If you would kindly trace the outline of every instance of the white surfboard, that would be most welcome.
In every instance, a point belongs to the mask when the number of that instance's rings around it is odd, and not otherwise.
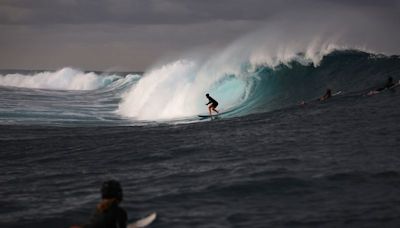
[[[341,94],[342,92],[343,91],[339,91],[335,93],[331,96],[336,96]]]
[[[149,215],[148,216],[138,220],[135,222],[128,225],[127,228],[138,228],[145,227],[149,225],[156,219],[157,215],[155,212],[154,212]]]

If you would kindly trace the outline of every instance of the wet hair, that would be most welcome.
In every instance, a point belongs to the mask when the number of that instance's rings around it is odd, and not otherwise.
[[[102,200],[103,199],[110,199],[115,198],[120,201],[122,201],[123,197],[123,194],[121,186],[119,182],[115,180],[111,180],[103,182],[101,189]]]
[[[209,97],[209,94],[207,92],[206,97]]]

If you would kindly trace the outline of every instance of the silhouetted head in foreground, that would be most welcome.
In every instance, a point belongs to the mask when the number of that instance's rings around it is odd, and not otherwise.
[[[112,228],[127,227],[127,214],[125,210],[119,206],[119,205],[123,198],[123,194],[121,185],[118,181],[114,180],[109,180],[102,183],[101,189],[101,200],[96,207],[96,209],[89,221],[83,225],[74,225],[69,228],[105,228],[103,227]]]
[[[122,188],[119,182],[115,180],[108,180],[110,181],[106,181],[102,184],[101,191],[102,199],[112,199],[114,198],[121,202],[123,198],[123,193]]]

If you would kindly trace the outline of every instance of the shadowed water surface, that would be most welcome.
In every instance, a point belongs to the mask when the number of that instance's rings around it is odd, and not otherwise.
[[[400,92],[384,92],[372,97],[349,94],[334,98],[324,103],[316,102],[303,107],[293,106],[272,112],[191,124],[158,124],[142,126],[100,127],[57,127],[13,125],[0,125],[0,227],[63,227],[87,221],[99,199],[99,187],[104,179],[117,178],[123,185],[125,197],[122,205],[128,212],[130,222],[156,210],[159,217],[151,227],[398,227],[400,223],[400,182],[399,123]]]

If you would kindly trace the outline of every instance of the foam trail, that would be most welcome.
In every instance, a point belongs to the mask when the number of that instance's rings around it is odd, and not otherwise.
[[[9,86],[25,88],[43,89],[56,90],[92,90],[100,88],[105,86],[120,78],[119,76],[113,75],[107,76],[107,77],[98,75],[92,72],[90,73],[86,73],[75,69],[69,68],[64,68],[55,72],[43,72],[32,75],[10,74],[4,75],[0,75],[0,86]]]

